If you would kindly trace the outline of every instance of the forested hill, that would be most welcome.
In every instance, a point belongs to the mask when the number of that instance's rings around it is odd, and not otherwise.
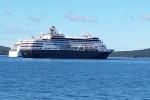
[[[1,46],[0,47],[0,55],[8,55],[10,48],[9,47]]]
[[[150,57],[150,48],[141,50],[127,51],[118,51],[114,52],[109,56],[112,57],[135,57],[133,58],[140,57]]]

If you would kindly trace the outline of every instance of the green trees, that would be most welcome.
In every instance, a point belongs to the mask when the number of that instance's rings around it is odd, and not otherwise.
[[[114,57],[135,57],[133,58],[140,57],[150,57],[150,48],[142,50],[126,51],[118,51],[114,52],[109,56]]]
[[[9,47],[1,46],[0,47],[0,55],[8,55],[10,48]]]

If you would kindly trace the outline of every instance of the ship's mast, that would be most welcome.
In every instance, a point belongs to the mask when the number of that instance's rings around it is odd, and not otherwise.
[[[50,36],[54,36],[58,34],[59,34],[56,29],[55,26],[53,26],[49,29],[49,33],[48,34],[52,35]]]

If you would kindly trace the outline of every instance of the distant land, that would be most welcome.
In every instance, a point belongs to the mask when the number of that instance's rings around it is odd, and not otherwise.
[[[140,57],[146,57],[150,58],[150,48],[141,50],[125,51],[116,51],[111,54],[110,57],[131,57],[135,58]]]
[[[150,48],[141,50],[125,51],[115,51],[108,57],[133,57],[131,58],[145,57],[150,58]],[[0,55],[8,55],[10,48],[11,47],[1,46],[0,47]]]
[[[9,47],[1,46],[0,47],[0,55],[8,55],[10,48]]]

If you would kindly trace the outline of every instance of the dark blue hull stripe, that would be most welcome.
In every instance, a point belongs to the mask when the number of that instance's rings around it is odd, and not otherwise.
[[[59,50],[31,50],[33,51],[25,50],[21,50],[21,53],[24,58],[47,58],[62,59],[106,59],[109,55],[111,52],[106,52],[90,51],[78,51],[64,50],[65,51]]]

